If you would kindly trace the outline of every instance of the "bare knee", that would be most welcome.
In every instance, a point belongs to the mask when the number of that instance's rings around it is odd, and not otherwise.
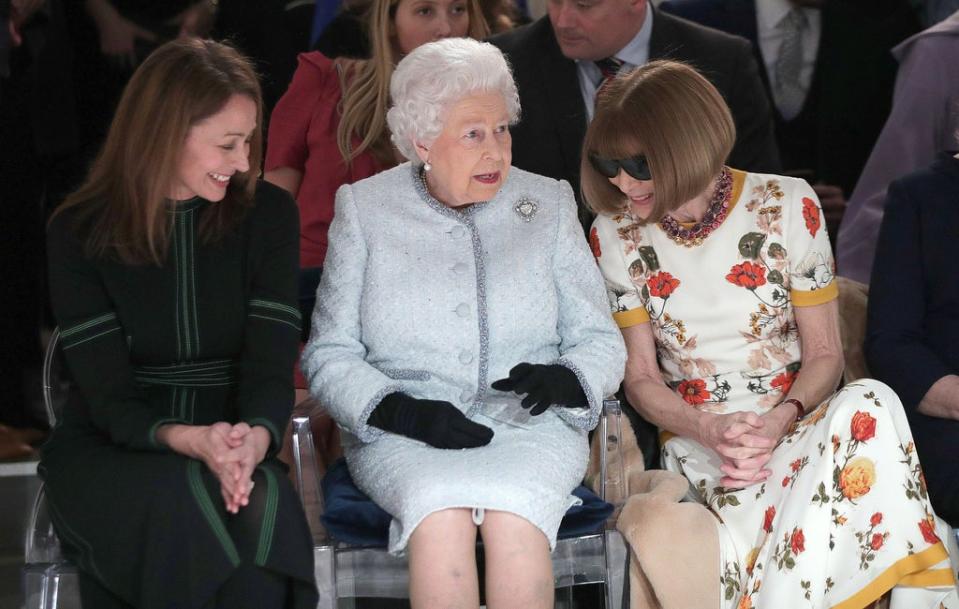
[[[476,607],[478,603],[478,585],[475,556],[476,526],[473,522],[469,509],[447,509],[429,514],[414,530],[409,540],[410,595],[412,606],[417,609]]]
[[[415,546],[431,542],[437,542],[441,544],[457,546],[464,544],[474,545],[476,538],[476,526],[472,521],[470,509],[453,508],[434,512],[425,517],[415,528],[410,537],[410,547]]]
[[[510,609],[514,608],[533,609],[544,609],[552,606],[554,584],[548,539],[540,529],[524,518],[505,512],[487,511],[484,521],[480,528],[486,552],[486,598],[491,609]]]
[[[514,554],[520,552],[548,557],[549,553],[549,543],[544,533],[532,523],[524,518],[508,512],[498,511],[486,511],[485,517],[480,529],[487,552]]]

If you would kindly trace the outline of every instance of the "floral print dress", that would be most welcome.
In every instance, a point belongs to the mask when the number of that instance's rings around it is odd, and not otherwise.
[[[952,532],[932,511],[905,415],[897,395],[881,382],[865,379],[845,386],[799,422],[781,441],[767,467],[774,473],[765,483],[740,489],[721,487],[720,457],[694,440],[664,433],[662,453],[665,468],[682,474],[691,482],[691,493],[715,515],[720,536],[721,607],[739,609],[797,607],[862,608],[894,587],[893,607],[955,607],[955,577],[943,542]],[[701,244],[689,247],[670,238],[657,224],[642,226],[629,214],[597,217],[589,241],[604,276],[615,319],[621,327],[650,322],[664,379],[691,408],[717,413],[744,411],[766,413],[781,401],[800,372],[801,342],[793,308],[825,303],[838,296],[834,264],[818,200],[811,188],[800,179],[732,171],[733,189],[728,216]]]

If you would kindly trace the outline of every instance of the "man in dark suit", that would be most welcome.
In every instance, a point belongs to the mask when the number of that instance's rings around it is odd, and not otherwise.
[[[601,72],[593,63],[626,52],[624,71],[646,60],[671,59],[687,62],[702,72],[716,86],[730,106],[737,129],[737,141],[728,163],[737,168],[754,171],[779,171],[780,165],[773,132],[770,107],[749,42],[654,10],[649,0],[550,0],[549,15],[529,25],[493,37],[489,40],[508,55],[518,87],[522,110],[521,122],[513,128],[513,164],[523,169],[570,182],[578,195],[581,148]],[[588,227],[591,217],[584,209],[581,218]]]
[[[918,20],[907,0],[766,0],[761,4],[753,0],[666,0],[660,7],[663,11],[748,39],[753,43],[763,83],[773,100],[777,141],[785,172],[807,179],[814,187],[822,202],[830,235],[834,243],[847,196],[851,193],[889,112],[897,65],[890,51],[893,46],[918,30]],[[794,111],[776,94],[785,43],[788,13],[803,13],[804,59],[795,65],[794,77],[801,82],[800,99]]]

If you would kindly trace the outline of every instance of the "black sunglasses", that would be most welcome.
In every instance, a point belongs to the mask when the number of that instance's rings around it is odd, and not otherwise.
[[[607,179],[611,179],[616,177],[621,169],[626,172],[629,176],[637,180],[646,181],[651,180],[652,176],[650,170],[647,159],[644,155],[637,155],[633,157],[625,159],[607,159],[599,156],[594,153],[589,153],[588,157],[591,164],[595,170]]]

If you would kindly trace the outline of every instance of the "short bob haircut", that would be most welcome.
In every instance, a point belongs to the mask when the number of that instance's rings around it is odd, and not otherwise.
[[[421,45],[400,61],[392,77],[390,91],[393,105],[388,112],[387,119],[394,145],[404,156],[415,164],[423,164],[415,152],[415,142],[432,143],[443,130],[447,110],[460,100],[473,94],[494,93],[502,95],[512,125],[519,119],[520,108],[518,92],[507,62],[499,49],[490,44],[466,38],[449,38]]]
[[[735,127],[727,104],[712,84],[693,68],[680,62],[659,60],[651,62],[612,82],[598,99],[596,112],[585,136],[581,162],[582,195],[588,206],[597,214],[615,214],[628,210],[624,194],[605,177],[595,170],[588,159],[590,152],[605,158],[621,159],[643,154],[647,159],[655,188],[655,206],[644,222],[658,222],[664,215],[701,194],[720,173],[735,141]]]
[[[116,259],[126,264],[162,264],[166,257],[173,217],[168,211],[170,189],[175,180],[187,136],[192,126],[220,111],[234,95],[246,96],[256,104],[256,127],[250,140],[249,171],[235,174],[230,180],[225,197],[206,213],[199,227],[201,239],[208,242],[218,239],[235,226],[251,206],[262,159],[262,101],[260,85],[252,63],[231,46],[208,40],[180,38],[158,47],[137,69],[124,90],[104,144],[81,187],[69,196],[56,212],[76,207],[79,228],[84,234],[88,255]]]

